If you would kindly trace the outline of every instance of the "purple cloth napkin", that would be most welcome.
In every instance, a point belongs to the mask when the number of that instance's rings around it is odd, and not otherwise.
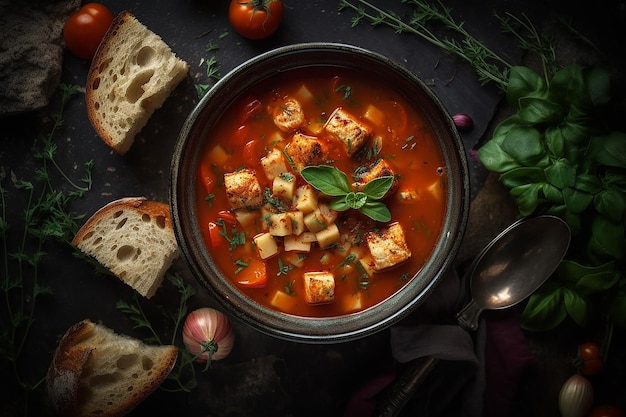
[[[508,321],[488,323],[482,318],[477,332],[469,332],[456,325],[456,314],[469,299],[468,282],[453,269],[448,271],[424,303],[412,314],[390,329],[390,339],[393,363],[379,370],[369,380],[356,390],[346,407],[344,417],[375,417],[376,403],[409,361],[423,357],[434,357],[438,359],[437,365],[398,415],[429,417],[446,416],[481,417],[487,413],[491,417],[505,416],[510,406],[519,376],[531,357],[522,332],[517,322]],[[498,398],[488,408],[484,406],[484,398]]]

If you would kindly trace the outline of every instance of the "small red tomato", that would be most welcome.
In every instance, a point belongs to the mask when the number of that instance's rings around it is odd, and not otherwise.
[[[625,417],[624,412],[618,407],[608,404],[600,405],[593,408],[588,415],[588,417]]]
[[[281,0],[231,0],[229,8],[229,21],[237,33],[246,38],[254,40],[263,39],[274,33],[278,28],[283,16],[284,6]]]
[[[595,343],[591,342],[587,342],[580,345],[578,349],[578,357],[576,361],[579,368],[580,373],[587,376],[599,374],[602,370],[604,365],[599,346]]]
[[[64,40],[67,47],[72,53],[81,58],[86,59],[92,59],[99,45],[110,26],[114,18],[109,9],[102,5],[97,3],[87,3],[67,20],[64,26],[63,33]]]

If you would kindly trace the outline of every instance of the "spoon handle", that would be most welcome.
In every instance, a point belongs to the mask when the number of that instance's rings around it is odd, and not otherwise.
[[[483,309],[472,299],[464,308],[457,313],[457,321],[460,326],[465,329],[475,331],[478,327],[478,318]]]

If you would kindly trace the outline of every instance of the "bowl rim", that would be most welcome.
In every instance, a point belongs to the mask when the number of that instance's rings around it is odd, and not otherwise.
[[[174,232],[182,255],[196,279],[229,314],[262,332],[286,340],[310,343],[332,343],[353,340],[375,333],[396,323],[416,309],[436,286],[445,272],[452,264],[460,246],[469,216],[469,171],[463,143],[450,115],[441,101],[427,85],[408,69],[382,54],[349,44],[326,42],[309,42],[279,47],[253,57],[237,66],[215,83],[189,114],[182,127],[175,146],[171,163],[169,201]],[[301,67],[296,60],[288,61],[295,56],[311,60],[319,54],[326,54],[335,58],[352,57],[385,67],[406,82],[412,83],[424,96],[445,132],[435,134],[446,136],[450,141],[448,148],[443,150],[446,166],[455,166],[455,176],[448,175],[447,200],[446,210],[449,215],[445,216],[441,234],[431,257],[403,288],[381,303],[360,312],[334,317],[313,318],[289,315],[262,306],[248,298],[220,274],[202,240],[195,218],[195,193],[185,180],[196,177],[197,158],[194,154],[191,136],[206,121],[205,107],[222,109],[207,117],[214,120],[234,101],[241,96],[245,87],[238,87],[228,103],[213,101],[218,95],[231,93],[231,83],[243,80],[249,85],[285,69],[266,69],[261,73],[253,69],[287,60],[288,71]],[[427,283],[416,278],[425,271],[432,274]],[[329,66],[333,64],[310,62],[306,66]],[[191,169],[182,163],[191,154]],[[188,207],[192,216],[184,216]]]

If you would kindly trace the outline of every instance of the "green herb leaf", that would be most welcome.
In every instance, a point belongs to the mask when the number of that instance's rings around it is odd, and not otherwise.
[[[349,207],[357,210],[364,206],[367,201],[368,197],[365,193],[361,192],[353,193],[355,192],[349,192],[345,197],[345,202]]]
[[[391,220],[391,214],[389,210],[383,203],[376,201],[368,201],[358,210],[362,213],[366,215],[376,221],[383,222],[387,222]]]
[[[393,176],[382,176],[374,179],[366,183],[362,190],[369,198],[374,200],[378,200],[384,197],[389,190],[393,184],[394,178]]]
[[[311,185],[318,190],[330,196],[342,196],[352,191],[347,177],[343,172],[335,167],[324,165],[319,166],[311,166],[303,168],[300,172],[303,178]]]

